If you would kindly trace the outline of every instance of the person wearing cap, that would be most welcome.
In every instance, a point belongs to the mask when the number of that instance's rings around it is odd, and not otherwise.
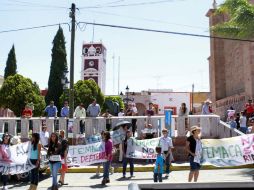
[[[165,177],[167,178],[169,175],[170,170],[171,158],[173,158],[172,155],[172,151],[171,151],[173,147],[172,139],[168,136],[168,130],[164,128],[162,131],[163,135],[160,139],[159,144],[161,148],[162,153],[164,154],[166,169],[165,173],[166,173]]]
[[[186,145],[186,149],[189,154],[188,155],[190,163],[190,170],[188,180],[188,182],[191,182],[194,176],[194,182],[197,182],[199,174],[199,171],[201,167],[201,162],[202,148],[202,144],[200,138],[200,127],[196,126],[192,126],[190,129],[191,135],[187,138]]]
[[[203,107],[202,105],[202,110],[201,114],[204,115],[208,115],[212,113],[210,108],[210,104],[212,103],[208,98],[204,103]]]
[[[40,133],[40,141],[42,146],[44,147],[48,147],[48,144],[49,134],[47,130],[47,127],[44,123],[42,126],[42,131]]]
[[[134,177],[133,176],[134,171],[134,167],[133,158],[127,158],[126,156],[128,144],[128,141],[131,140],[132,134],[131,130],[127,130],[125,140],[124,138],[122,149],[123,147],[123,178],[126,178],[126,170],[128,162],[130,165],[130,178]]]

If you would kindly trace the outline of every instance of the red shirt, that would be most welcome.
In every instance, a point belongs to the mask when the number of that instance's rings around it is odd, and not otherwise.
[[[254,108],[252,102],[251,104],[247,103],[245,105],[246,112],[249,114],[252,114],[254,112]]]
[[[32,117],[32,110],[30,109],[24,109],[22,113],[22,116],[27,117]]]

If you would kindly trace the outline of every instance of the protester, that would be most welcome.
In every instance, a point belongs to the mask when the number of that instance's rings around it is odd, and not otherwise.
[[[82,135],[85,131],[85,120],[84,120],[86,117],[86,111],[84,107],[84,104],[82,103],[80,103],[79,106],[77,106],[74,112],[73,116],[77,118],[82,118],[80,121],[80,132]]]
[[[237,128],[237,124],[234,118],[234,116],[231,116],[230,119],[229,124],[232,129],[236,129]]]
[[[246,134],[248,129],[246,123],[247,123],[246,112],[244,111],[241,112],[240,121],[240,129],[239,130],[244,133]]]
[[[65,131],[63,130],[60,131],[59,139],[59,143],[61,143],[61,153],[60,151],[61,159],[61,173],[60,180],[58,182],[62,185],[68,185],[68,183],[65,183],[65,173],[66,173],[68,169],[67,162],[68,148],[69,148],[68,144],[68,140],[66,139],[65,138]]]
[[[188,113],[188,108],[186,107],[186,103],[182,103],[180,109],[179,107],[179,111],[178,116],[183,117],[187,117],[189,112]]]
[[[33,114],[31,109],[30,109],[28,105],[26,105],[24,110],[22,112],[22,117],[27,118],[31,118]]]
[[[252,99],[250,99],[249,98],[248,103],[245,104],[246,115],[247,121],[246,125],[248,125],[249,120],[252,116],[253,118],[254,110],[254,104],[252,103]]]
[[[109,131],[111,130],[112,120],[111,118],[112,116],[109,112],[108,108],[104,114],[101,114],[103,115],[101,116],[106,118],[106,130]]]
[[[100,173],[100,171],[101,163],[98,163],[96,171],[96,176],[99,177]],[[105,130],[101,131],[101,137],[102,141],[106,141],[104,140],[105,138],[105,131],[103,131]]]
[[[44,111],[46,115],[46,117],[57,117],[57,112],[58,112],[57,108],[54,104],[54,101],[50,101],[50,105],[47,106]]]
[[[238,113],[240,112],[236,113],[235,121],[237,125],[237,129],[239,130],[240,128],[240,113]],[[245,125],[246,125],[246,124],[245,123]]]
[[[48,147],[49,133],[47,130],[47,126],[44,124],[42,124],[42,131],[40,133],[40,141],[42,146],[44,147]]]
[[[39,174],[40,160],[41,148],[41,144],[39,143],[40,137],[41,136],[37,133],[33,133],[32,136],[31,143],[30,156],[30,160],[32,164],[36,166],[36,167],[32,169],[30,174],[31,174],[30,178],[31,182],[29,189],[30,190],[36,190],[38,185],[39,179]]]
[[[64,103],[64,107],[62,107],[61,112],[61,117],[65,117],[68,118],[69,116],[69,110],[68,101],[65,101]]]
[[[212,114],[210,103],[211,105],[212,103],[208,98],[204,103],[202,107],[202,111],[201,114],[203,115],[207,115]]]
[[[202,148],[202,144],[200,138],[200,127],[196,126],[193,126],[190,128],[191,136],[188,137],[186,143],[186,149],[189,154],[190,167],[190,171],[188,179],[188,182],[191,182],[194,176],[194,182],[197,182],[199,174],[199,171],[201,167],[200,163],[201,163]]]
[[[2,139],[2,143],[0,149],[1,147],[1,155],[0,155],[2,158],[0,159],[8,161],[9,156],[2,153],[6,153],[8,151],[5,151],[9,148],[11,139],[9,135],[10,134],[5,133],[7,134],[3,134]],[[1,180],[3,184],[3,188],[1,189],[5,190],[8,190],[7,183],[8,179],[8,175],[3,175],[2,173]]]
[[[130,165],[130,178],[134,177],[133,176],[134,170],[134,163],[133,158],[127,158],[126,155],[128,145],[128,141],[131,140],[132,134],[130,130],[128,130],[126,134],[125,140],[123,142],[123,147],[122,145],[123,151],[123,178],[126,178],[126,169],[128,162]]]
[[[110,134],[109,132],[105,132],[105,151],[106,155],[105,158],[107,161],[103,163],[103,169],[104,173],[103,176],[102,185],[105,185],[106,183],[110,183],[109,176],[109,170],[110,164],[112,160],[113,155],[112,157],[113,144],[111,139]]]
[[[157,182],[159,179],[159,182],[162,182],[163,167],[164,165],[164,159],[161,153],[162,151],[161,152],[161,147],[156,147],[156,151],[157,155],[154,169],[154,182]]]
[[[52,185],[51,189],[54,190],[58,190],[58,186],[57,179],[58,170],[60,169],[61,165],[61,145],[58,141],[58,135],[56,133],[52,133],[50,137],[49,144],[48,152],[47,152],[49,159],[50,166],[52,177]]]
[[[154,116],[155,112],[154,114],[153,102],[152,104],[150,101],[148,109],[146,111],[146,115],[149,116]]]
[[[173,145],[172,140],[168,135],[168,130],[164,128],[162,131],[163,135],[160,139],[159,144],[161,147],[163,155],[164,155],[166,168],[165,175],[166,173],[165,177],[169,177],[170,167],[171,162],[173,157],[172,155],[172,151]]]

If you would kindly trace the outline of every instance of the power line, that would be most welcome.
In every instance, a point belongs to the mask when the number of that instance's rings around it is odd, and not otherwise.
[[[3,33],[15,32],[27,30],[30,30],[42,28],[52,27],[54,26],[65,25],[65,24],[69,25],[69,23],[59,23],[57,24],[53,24],[38,26],[32,27],[28,27],[24,28],[14,29],[8,30],[0,31],[0,34]]]
[[[197,37],[204,38],[222,39],[225,40],[244,41],[249,42],[254,42],[254,40],[242,39],[232,38],[222,37],[206,35],[197,34],[189,33],[177,32],[169,31],[159,30],[151,29],[141,28],[125,26],[116,25],[104,24],[99,23],[85,22],[80,22],[77,24],[81,23],[83,24],[94,25],[106,27],[117,28],[132,30],[135,30],[149,32],[161,33],[168,34],[178,35],[187,36]]]
[[[147,2],[133,3],[128,4],[112,5],[105,5],[107,6],[100,5],[81,7],[78,9],[86,9],[101,8],[111,8],[122,7],[137,6],[147,5],[158,4],[171,2],[174,0],[163,0],[159,1],[151,1]]]
[[[109,15],[121,17],[124,17],[132,19],[141,20],[152,22],[167,24],[175,25],[180,26],[192,28],[205,29],[207,30],[209,28],[206,28],[198,26],[185,25],[185,24],[172,23],[165,21],[153,19],[145,18],[135,17],[124,15],[112,13],[101,11],[86,10],[93,13],[95,13]]]

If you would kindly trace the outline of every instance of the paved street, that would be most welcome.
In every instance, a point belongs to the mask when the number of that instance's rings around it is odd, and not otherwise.
[[[126,179],[122,179],[122,173],[115,173],[110,176],[111,183],[106,186],[101,186],[100,184],[102,177],[102,175],[98,178],[93,175],[95,174],[89,173],[68,173],[66,176],[66,181],[70,184],[67,186],[63,186],[59,189],[102,189],[127,190],[129,183],[153,183],[153,172],[136,172],[134,178],[130,179],[128,178],[128,174]],[[221,169],[219,170],[201,170],[200,175],[199,182],[212,182],[210,183],[219,182],[253,182],[253,187],[254,185],[253,177],[254,173],[254,169]],[[175,171],[171,172],[168,179],[164,179],[163,183],[187,183],[188,173],[187,169],[184,171]],[[46,177],[39,183],[39,190],[44,190],[48,189],[51,185],[51,177]],[[10,190],[11,189],[19,190],[24,189],[28,189],[27,183],[21,183],[19,184],[12,184],[8,186]]]

